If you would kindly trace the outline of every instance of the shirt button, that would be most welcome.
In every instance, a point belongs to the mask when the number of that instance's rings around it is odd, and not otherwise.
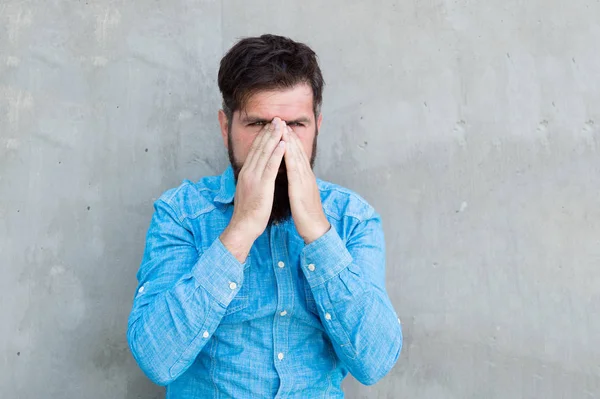
[[[203,337],[205,338],[208,338],[209,337],[209,333],[210,332],[206,331],[203,333]]]
[[[278,355],[278,359],[281,360],[284,358],[284,354],[283,353],[279,353]]]
[[[278,263],[278,267],[281,268],[282,268],[286,265],[285,264],[283,261],[279,261]]]
[[[331,320],[331,315],[328,313],[325,314],[325,319],[330,320]]]
[[[398,319],[398,323],[401,324],[401,322],[399,318]]]
[[[144,286],[141,286],[138,291],[139,294],[140,292],[140,294],[144,292]]]
[[[287,311],[283,310],[285,311],[280,312],[280,315],[283,316],[287,315]]]
[[[237,284],[235,282],[231,282],[229,285],[229,286],[231,290],[235,290],[237,288]]]
[[[314,271],[315,270],[315,266],[314,264],[310,264],[309,263],[308,268],[310,271]]]

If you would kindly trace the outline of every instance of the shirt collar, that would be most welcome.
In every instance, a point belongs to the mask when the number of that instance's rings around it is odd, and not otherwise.
[[[234,197],[236,188],[236,184],[233,169],[230,164],[225,170],[221,176],[220,183],[220,188],[217,194],[214,199],[214,201],[225,204],[229,204],[233,202]]]

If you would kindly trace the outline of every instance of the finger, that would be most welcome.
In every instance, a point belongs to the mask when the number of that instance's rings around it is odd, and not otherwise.
[[[268,136],[264,138],[262,146],[258,151],[258,157],[256,163],[255,170],[262,175],[267,164],[275,148],[281,140],[284,128],[286,129],[285,123],[277,118],[275,131]]]
[[[298,181],[298,161],[296,152],[295,148],[296,146],[295,142],[291,139],[290,134],[288,129],[284,135],[284,140],[286,144],[285,158],[288,181],[291,183]]]
[[[303,160],[305,165],[310,167],[310,162],[308,158],[308,154],[304,150],[304,146],[302,142],[294,130],[290,129],[290,135],[292,139],[296,144],[296,148],[298,155],[299,156],[301,160]]]
[[[276,178],[283,158],[286,151],[286,143],[280,140],[273,151],[264,169],[263,175],[263,179],[266,179],[271,182],[274,182]]]
[[[310,165],[310,161],[308,155],[305,150],[303,145],[298,135],[292,130],[292,136],[295,141],[296,141],[299,154],[302,158],[304,161],[305,166],[310,169],[311,169]]]
[[[307,158],[304,154],[303,149],[302,143],[298,137],[292,129],[289,129],[287,133],[289,138],[288,140],[291,144],[291,154],[294,159],[293,161],[295,165],[296,169],[298,173],[306,173],[308,169],[310,169]],[[287,166],[287,159],[286,164]]]
[[[247,169],[254,169],[256,165],[256,161],[261,148],[265,138],[272,134],[275,129],[274,123],[269,123],[262,129],[254,140],[252,144],[246,159],[244,166],[247,164]]]

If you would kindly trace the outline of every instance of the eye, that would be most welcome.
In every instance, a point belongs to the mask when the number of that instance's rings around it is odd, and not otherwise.
[[[295,122],[291,122],[293,123],[289,123],[288,126],[297,126],[301,127],[305,126],[301,123]]]
[[[265,124],[264,122],[260,121],[256,122],[255,122],[248,125],[249,126],[260,126]]]

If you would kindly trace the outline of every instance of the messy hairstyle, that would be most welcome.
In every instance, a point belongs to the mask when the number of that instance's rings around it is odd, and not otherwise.
[[[308,84],[312,88],[313,96],[313,110],[316,118],[320,113],[324,83],[315,52],[305,44],[296,42],[286,37],[265,34],[259,37],[251,37],[242,39],[235,44],[221,60],[218,75],[218,85],[223,98],[222,108],[228,120],[232,121],[234,112],[238,110],[244,110],[250,97],[258,91],[287,89],[302,83]]]

